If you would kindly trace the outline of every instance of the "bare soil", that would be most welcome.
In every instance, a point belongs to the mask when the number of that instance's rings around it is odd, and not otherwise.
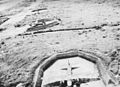
[[[4,29],[0,32],[0,80],[1,86],[8,87],[6,86],[12,87],[16,86],[16,84],[23,82],[27,83],[31,83],[32,82],[32,78],[35,67],[42,58],[49,56],[55,53],[62,52],[72,49],[84,50],[92,52],[96,52],[99,54],[103,54],[109,56],[112,52],[114,49],[118,49],[120,46],[120,6],[119,8],[120,3],[119,0],[63,0],[65,1],[59,0],[46,0],[42,1],[38,0],[37,2],[33,3],[28,3],[22,0],[18,2],[14,0],[15,4],[11,6],[9,6],[3,3],[0,7],[4,7],[0,10],[1,16],[3,16],[8,18],[10,19],[6,21],[0,25],[0,29]],[[36,20],[40,20],[41,19],[51,19],[59,21],[59,25],[54,26],[39,30],[39,32],[34,30],[34,28],[32,32],[27,32],[27,29],[31,27],[32,23],[34,25],[36,24]],[[37,12],[38,9],[42,9],[38,11]],[[27,35],[25,34],[30,33]],[[38,33],[33,33],[36,32]],[[89,86],[92,87],[94,86]]]

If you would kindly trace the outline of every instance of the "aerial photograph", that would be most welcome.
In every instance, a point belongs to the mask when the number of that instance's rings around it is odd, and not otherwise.
[[[120,0],[0,0],[0,87],[120,87]]]

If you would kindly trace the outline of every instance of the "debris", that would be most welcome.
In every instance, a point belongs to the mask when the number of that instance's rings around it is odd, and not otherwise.
[[[38,12],[42,10],[47,10],[47,8],[41,8],[39,9],[34,10],[31,12],[36,12],[37,11]]]
[[[38,20],[37,22],[38,23],[33,26],[34,27],[28,28],[27,32],[31,31],[35,31],[44,29],[58,25],[59,25],[59,21],[58,20],[50,19],[40,19],[42,20]]]
[[[5,30],[7,29],[5,28],[0,28],[0,32],[4,31]]]
[[[6,21],[10,19],[6,17],[0,17],[0,25]]]
[[[16,87],[25,87],[23,83],[19,83]]]

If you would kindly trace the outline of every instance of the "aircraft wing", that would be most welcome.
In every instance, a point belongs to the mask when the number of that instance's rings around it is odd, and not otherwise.
[[[71,69],[73,70],[78,68],[80,67],[72,67]],[[63,68],[60,70],[67,70],[67,68]]]

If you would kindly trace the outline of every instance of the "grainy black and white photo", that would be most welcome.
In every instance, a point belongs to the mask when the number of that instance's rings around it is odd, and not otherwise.
[[[0,87],[120,87],[120,0],[0,0]]]

